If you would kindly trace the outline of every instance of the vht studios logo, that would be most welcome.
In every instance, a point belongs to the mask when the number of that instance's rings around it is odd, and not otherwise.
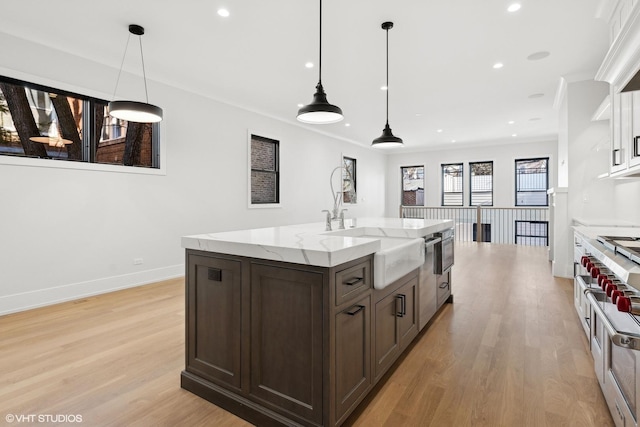
[[[11,423],[83,423],[82,415],[66,414],[7,414],[5,417],[6,422]]]

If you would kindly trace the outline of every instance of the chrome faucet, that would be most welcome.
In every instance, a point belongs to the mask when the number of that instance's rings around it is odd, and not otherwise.
[[[349,209],[343,209],[340,211],[339,218],[339,229],[345,229],[344,218],[345,220],[344,213],[344,212],[348,210]]]
[[[328,210],[322,210],[322,212],[326,212],[326,216],[325,231],[330,231],[332,230],[331,225],[331,212]]]

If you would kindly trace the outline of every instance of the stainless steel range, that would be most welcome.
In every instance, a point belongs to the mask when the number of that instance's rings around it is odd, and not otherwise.
[[[575,304],[585,330],[589,339],[597,377],[613,418],[617,426],[638,426],[640,411],[640,237],[600,236],[596,239],[583,238],[580,242],[576,241],[576,251]]]

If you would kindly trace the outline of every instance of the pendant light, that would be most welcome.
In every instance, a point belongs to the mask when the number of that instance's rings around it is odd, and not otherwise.
[[[147,123],[152,123],[161,121],[163,117],[163,112],[161,108],[157,106],[148,103],[148,95],[146,77],[143,54],[141,37],[144,33],[144,27],[132,23],[129,27],[129,36],[123,57],[114,92],[114,98],[116,93],[128,47],[131,34],[137,35],[139,38],[140,51],[146,100],[146,103],[134,101],[112,101],[108,103],[109,114],[118,119],[134,122]]]
[[[311,124],[327,124],[339,122],[343,119],[342,110],[338,107],[329,103],[321,81],[322,61],[322,0],[320,0],[320,22],[319,41],[319,81],[316,87],[316,92],[311,103],[299,109],[297,117],[298,121]]]
[[[389,126],[388,116],[389,104],[389,60],[388,35],[389,29],[393,28],[393,22],[384,22],[381,27],[386,31],[386,71],[387,75],[386,80],[386,124],[381,136],[372,141],[372,146],[383,148],[389,148],[403,146],[403,142],[401,138],[394,136],[390,127]]]

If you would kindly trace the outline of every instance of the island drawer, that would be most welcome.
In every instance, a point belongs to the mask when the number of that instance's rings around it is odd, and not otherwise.
[[[372,284],[372,273],[371,258],[357,263],[335,273],[335,304],[338,306],[350,300],[354,297],[370,289]]]

